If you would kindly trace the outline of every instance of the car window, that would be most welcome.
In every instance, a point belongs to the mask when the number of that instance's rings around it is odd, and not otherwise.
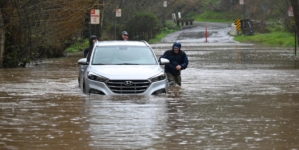
[[[157,63],[155,57],[153,53],[149,47],[141,46],[100,46],[95,48],[95,51],[93,56],[92,63],[94,65],[156,65]]]

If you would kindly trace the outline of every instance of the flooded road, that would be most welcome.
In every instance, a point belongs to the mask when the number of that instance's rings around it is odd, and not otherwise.
[[[100,96],[83,94],[78,87],[77,79],[78,71],[77,60],[82,56],[74,55],[63,58],[46,60],[37,66],[33,64],[27,68],[7,69],[0,69],[0,149],[7,149],[11,150],[20,149],[77,149],[81,150],[98,149],[194,149],[286,149],[299,150],[299,64],[293,54],[293,48],[267,47],[262,47],[251,44],[231,43],[189,43],[182,41],[182,46],[189,57],[189,67],[182,72],[182,87],[172,87],[167,95],[153,96]],[[171,43],[165,43],[151,44],[158,56],[171,47]]]

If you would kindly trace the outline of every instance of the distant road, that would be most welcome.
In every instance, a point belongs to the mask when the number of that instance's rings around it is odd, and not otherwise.
[[[232,36],[231,36],[227,33],[231,30],[230,23],[221,23],[201,22],[195,22],[193,26],[192,25],[190,29],[188,26],[183,26],[181,30],[174,33],[171,33],[161,40],[162,44],[164,42],[172,42],[176,41],[183,42],[204,43],[206,43],[206,28],[208,33],[207,39],[207,43],[237,43],[237,41],[234,41]]]

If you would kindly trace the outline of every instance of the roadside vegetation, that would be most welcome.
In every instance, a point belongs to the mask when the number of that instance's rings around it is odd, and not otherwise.
[[[245,43],[255,43],[267,46],[282,46],[293,47],[295,44],[294,34],[293,34],[283,27],[286,25],[277,23],[276,24],[277,20],[271,18],[267,21],[274,23],[270,23],[265,27],[266,33],[261,33],[257,32],[253,35],[245,36],[241,34],[235,36],[234,40]],[[202,13],[196,12],[191,12],[184,14],[186,18],[193,18],[197,22],[220,22],[233,23],[236,18],[241,18],[242,20],[243,14],[242,9],[232,10],[227,10],[226,12],[212,11],[210,9],[207,5],[209,5],[212,3],[216,3],[220,6],[219,1],[208,1],[203,4],[203,7],[205,7],[206,11],[202,11]],[[162,38],[163,38],[169,34],[177,31],[181,29],[171,20],[167,20],[165,24],[155,36],[148,41],[149,44],[160,42]],[[66,52],[70,53],[82,51],[88,46],[88,37],[82,42],[76,42],[66,49]],[[135,18],[130,18],[129,24],[118,28],[127,28],[130,34],[136,30],[136,29],[132,23],[142,19],[140,19],[137,14]],[[149,14],[144,14],[151,17],[147,17],[153,19],[154,19],[156,23],[150,26],[157,26],[154,28],[157,28],[158,23],[153,15]],[[140,33],[143,30],[150,30],[149,26],[149,28],[140,28]],[[141,21],[144,22],[154,22],[152,21]],[[187,7],[189,6],[184,6]],[[219,8],[214,8],[217,9]],[[119,30],[121,29],[116,29]]]
[[[256,30],[255,34],[249,36],[239,35],[234,36],[234,40],[245,43],[254,43],[267,46],[278,46],[295,47],[295,36],[293,31],[291,30],[294,25],[294,21],[284,13],[282,14],[275,12],[268,12],[266,13],[255,8],[255,12],[251,12],[256,14],[254,19],[260,19],[265,21],[262,27],[259,27],[259,29],[253,29]],[[186,18],[193,18],[197,22],[220,22],[233,23],[236,18],[242,19],[244,16],[243,12],[243,8],[241,5],[232,11],[232,9],[224,11],[219,11],[221,6],[227,6],[232,4],[226,3],[228,4],[222,3],[219,1],[208,0],[202,3],[203,11],[199,12],[189,12],[185,14]],[[274,2],[265,3],[260,1],[256,4],[263,6],[269,6],[273,5],[273,7],[277,9],[282,10],[287,5],[286,1],[280,1],[274,5]],[[150,43],[158,42],[168,34],[178,30],[169,30],[165,29],[154,39],[150,40]],[[208,6],[212,4],[215,6],[219,6],[212,9]],[[277,23],[281,20],[284,20],[284,23]],[[224,8],[229,8],[228,6]]]
[[[163,38],[169,34],[177,31],[181,29],[171,20],[167,20],[169,21],[166,21],[165,25],[157,35],[153,38],[148,41],[146,41],[150,44],[160,42],[162,38]],[[66,52],[69,53],[74,53],[82,51],[89,45],[88,39],[87,37],[84,41],[80,41],[76,42],[66,49]],[[129,38],[130,40],[130,37]]]
[[[129,31],[131,40],[145,40],[151,43],[158,42],[168,34],[180,30],[177,28],[173,28],[163,24],[163,20],[168,20],[172,19],[172,13],[176,14],[181,13],[182,18],[193,18],[197,21],[202,22],[232,22],[237,18],[247,18],[257,21],[263,21],[254,28],[255,35],[251,36],[241,37],[235,36],[238,41],[240,37],[244,41],[259,42],[266,44],[277,43],[284,45],[291,45],[283,40],[280,42],[274,41],[280,38],[288,39],[284,36],[276,36],[276,32],[280,34],[285,33],[293,38],[292,34],[296,23],[297,31],[299,31],[299,21],[298,0],[249,0],[245,0],[246,5],[240,5],[238,0],[167,0],[167,7],[163,7],[162,0],[121,0],[117,1],[113,0],[76,0],[68,1],[54,0],[50,1],[40,0],[29,1],[23,0],[16,1],[8,0],[2,0],[0,3],[0,68],[5,67],[24,67],[28,63],[47,58],[60,57],[64,56],[65,51],[70,52],[82,51],[88,45],[81,39],[87,40],[91,34],[97,35],[100,40],[114,40],[123,29]],[[91,24],[90,13],[92,9],[101,9],[99,24]],[[267,42],[263,39],[254,41],[250,38],[258,39],[258,35],[266,34],[267,38],[265,38],[273,41]],[[287,10],[291,5],[294,10],[294,17],[288,17]],[[116,17],[115,10],[116,7],[121,9],[122,14],[121,17]],[[271,30],[267,29],[269,26],[273,26]],[[273,35],[273,38],[268,37]],[[284,30],[279,29],[280,27]]]
[[[70,46],[71,47],[66,48],[66,52],[69,53],[74,53],[82,51],[84,51],[84,49],[88,47],[89,43],[89,41],[87,37],[85,40],[76,42]]]
[[[235,36],[234,40],[245,43],[254,43],[263,45],[268,46],[275,46],[294,47],[295,45],[295,33],[291,30],[289,28],[289,31],[285,28],[283,24],[275,23],[275,21],[271,20],[272,23],[268,24],[265,28],[267,32],[263,33],[256,32],[254,35],[247,36],[241,35]]]

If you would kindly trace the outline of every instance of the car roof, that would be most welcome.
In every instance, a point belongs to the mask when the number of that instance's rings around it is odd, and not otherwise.
[[[97,46],[119,46],[117,45],[126,46],[149,46],[149,44],[145,41],[124,41],[118,40],[120,41],[98,41],[94,44]]]

